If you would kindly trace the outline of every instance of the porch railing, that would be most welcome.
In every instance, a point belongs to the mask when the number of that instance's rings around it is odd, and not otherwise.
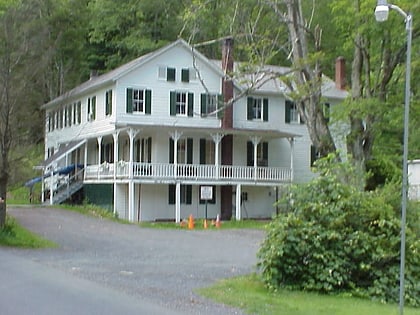
[[[133,171],[130,175],[130,163],[121,161],[116,163],[105,163],[98,165],[91,165],[86,167],[85,174],[85,179],[89,180],[114,179],[114,170],[116,167],[115,176],[118,179],[129,179],[131,175],[135,179],[164,180],[175,180],[220,181],[227,180],[235,182],[253,182],[278,183],[291,182],[292,173],[290,168],[274,167],[263,167],[241,166],[184,164],[179,164],[141,163],[133,163]]]

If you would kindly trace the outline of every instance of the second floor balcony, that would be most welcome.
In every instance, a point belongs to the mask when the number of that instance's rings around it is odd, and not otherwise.
[[[289,183],[292,181],[292,169],[280,167],[265,167],[218,165],[186,164],[174,164],[144,163],[119,161],[115,163],[104,163],[97,165],[88,165],[85,170],[85,181],[97,182],[115,180],[133,180],[154,183],[171,183],[177,181],[181,181],[187,184],[189,183],[228,184],[242,184],[265,185]]]

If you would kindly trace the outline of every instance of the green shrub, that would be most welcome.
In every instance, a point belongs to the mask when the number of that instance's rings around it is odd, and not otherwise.
[[[269,224],[267,234],[258,254],[262,277],[267,286],[273,289],[282,287],[326,293],[349,292],[354,295],[373,298],[385,302],[398,301],[400,252],[400,221],[395,208],[388,202],[394,199],[388,192],[397,190],[384,188],[385,196],[380,191],[368,192],[361,190],[360,178],[354,178],[355,170],[347,163],[334,163],[331,157],[317,164],[320,176],[309,183],[292,187],[287,199],[290,211],[277,217]],[[405,295],[407,303],[414,306],[420,306],[419,240],[409,227],[407,229],[406,248],[406,278]]]

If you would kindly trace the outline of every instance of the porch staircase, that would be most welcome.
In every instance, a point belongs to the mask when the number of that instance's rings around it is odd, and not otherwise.
[[[53,202],[51,203],[50,199],[46,200],[43,205],[59,204],[63,202],[69,198],[83,187],[83,181],[73,181],[73,182],[60,189],[54,194],[53,198]]]

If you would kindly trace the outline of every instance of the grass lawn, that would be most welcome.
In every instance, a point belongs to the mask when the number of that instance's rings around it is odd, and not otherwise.
[[[257,220],[244,220],[238,221],[234,220],[226,221],[222,221],[219,228],[216,227],[214,220],[207,220],[207,230],[230,229],[264,229],[268,222],[269,221]],[[139,227],[146,227],[162,229],[188,229],[188,220],[184,220],[180,223],[170,222],[143,222],[139,223]],[[194,230],[204,230],[204,219],[194,219]]]
[[[375,314],[386,315],[398,315],[398,305],[387,305],[353,297],[335,296],[326,296],[310,293],[295,291],[282,290],[274,293],[268,292],[256,275],[250,275],[236,278],[222,280],[211,287],[197,290],[197,293],[218,302],[237,307],[243,310],[248,314],[269,315],[275,314],[278,315],[371,315]],[[420,315],[420,308],[412,308],[404,307],[404,315]]]
[[[47,248],[58,247],[55,243],[45,239],[27,230],[17,223],[17,221],[10,217],[7,217],[6,224],[4,228],[0,230],[0,246],[5,246],[25,248],[34,248],[32,249],[41,248]]]

